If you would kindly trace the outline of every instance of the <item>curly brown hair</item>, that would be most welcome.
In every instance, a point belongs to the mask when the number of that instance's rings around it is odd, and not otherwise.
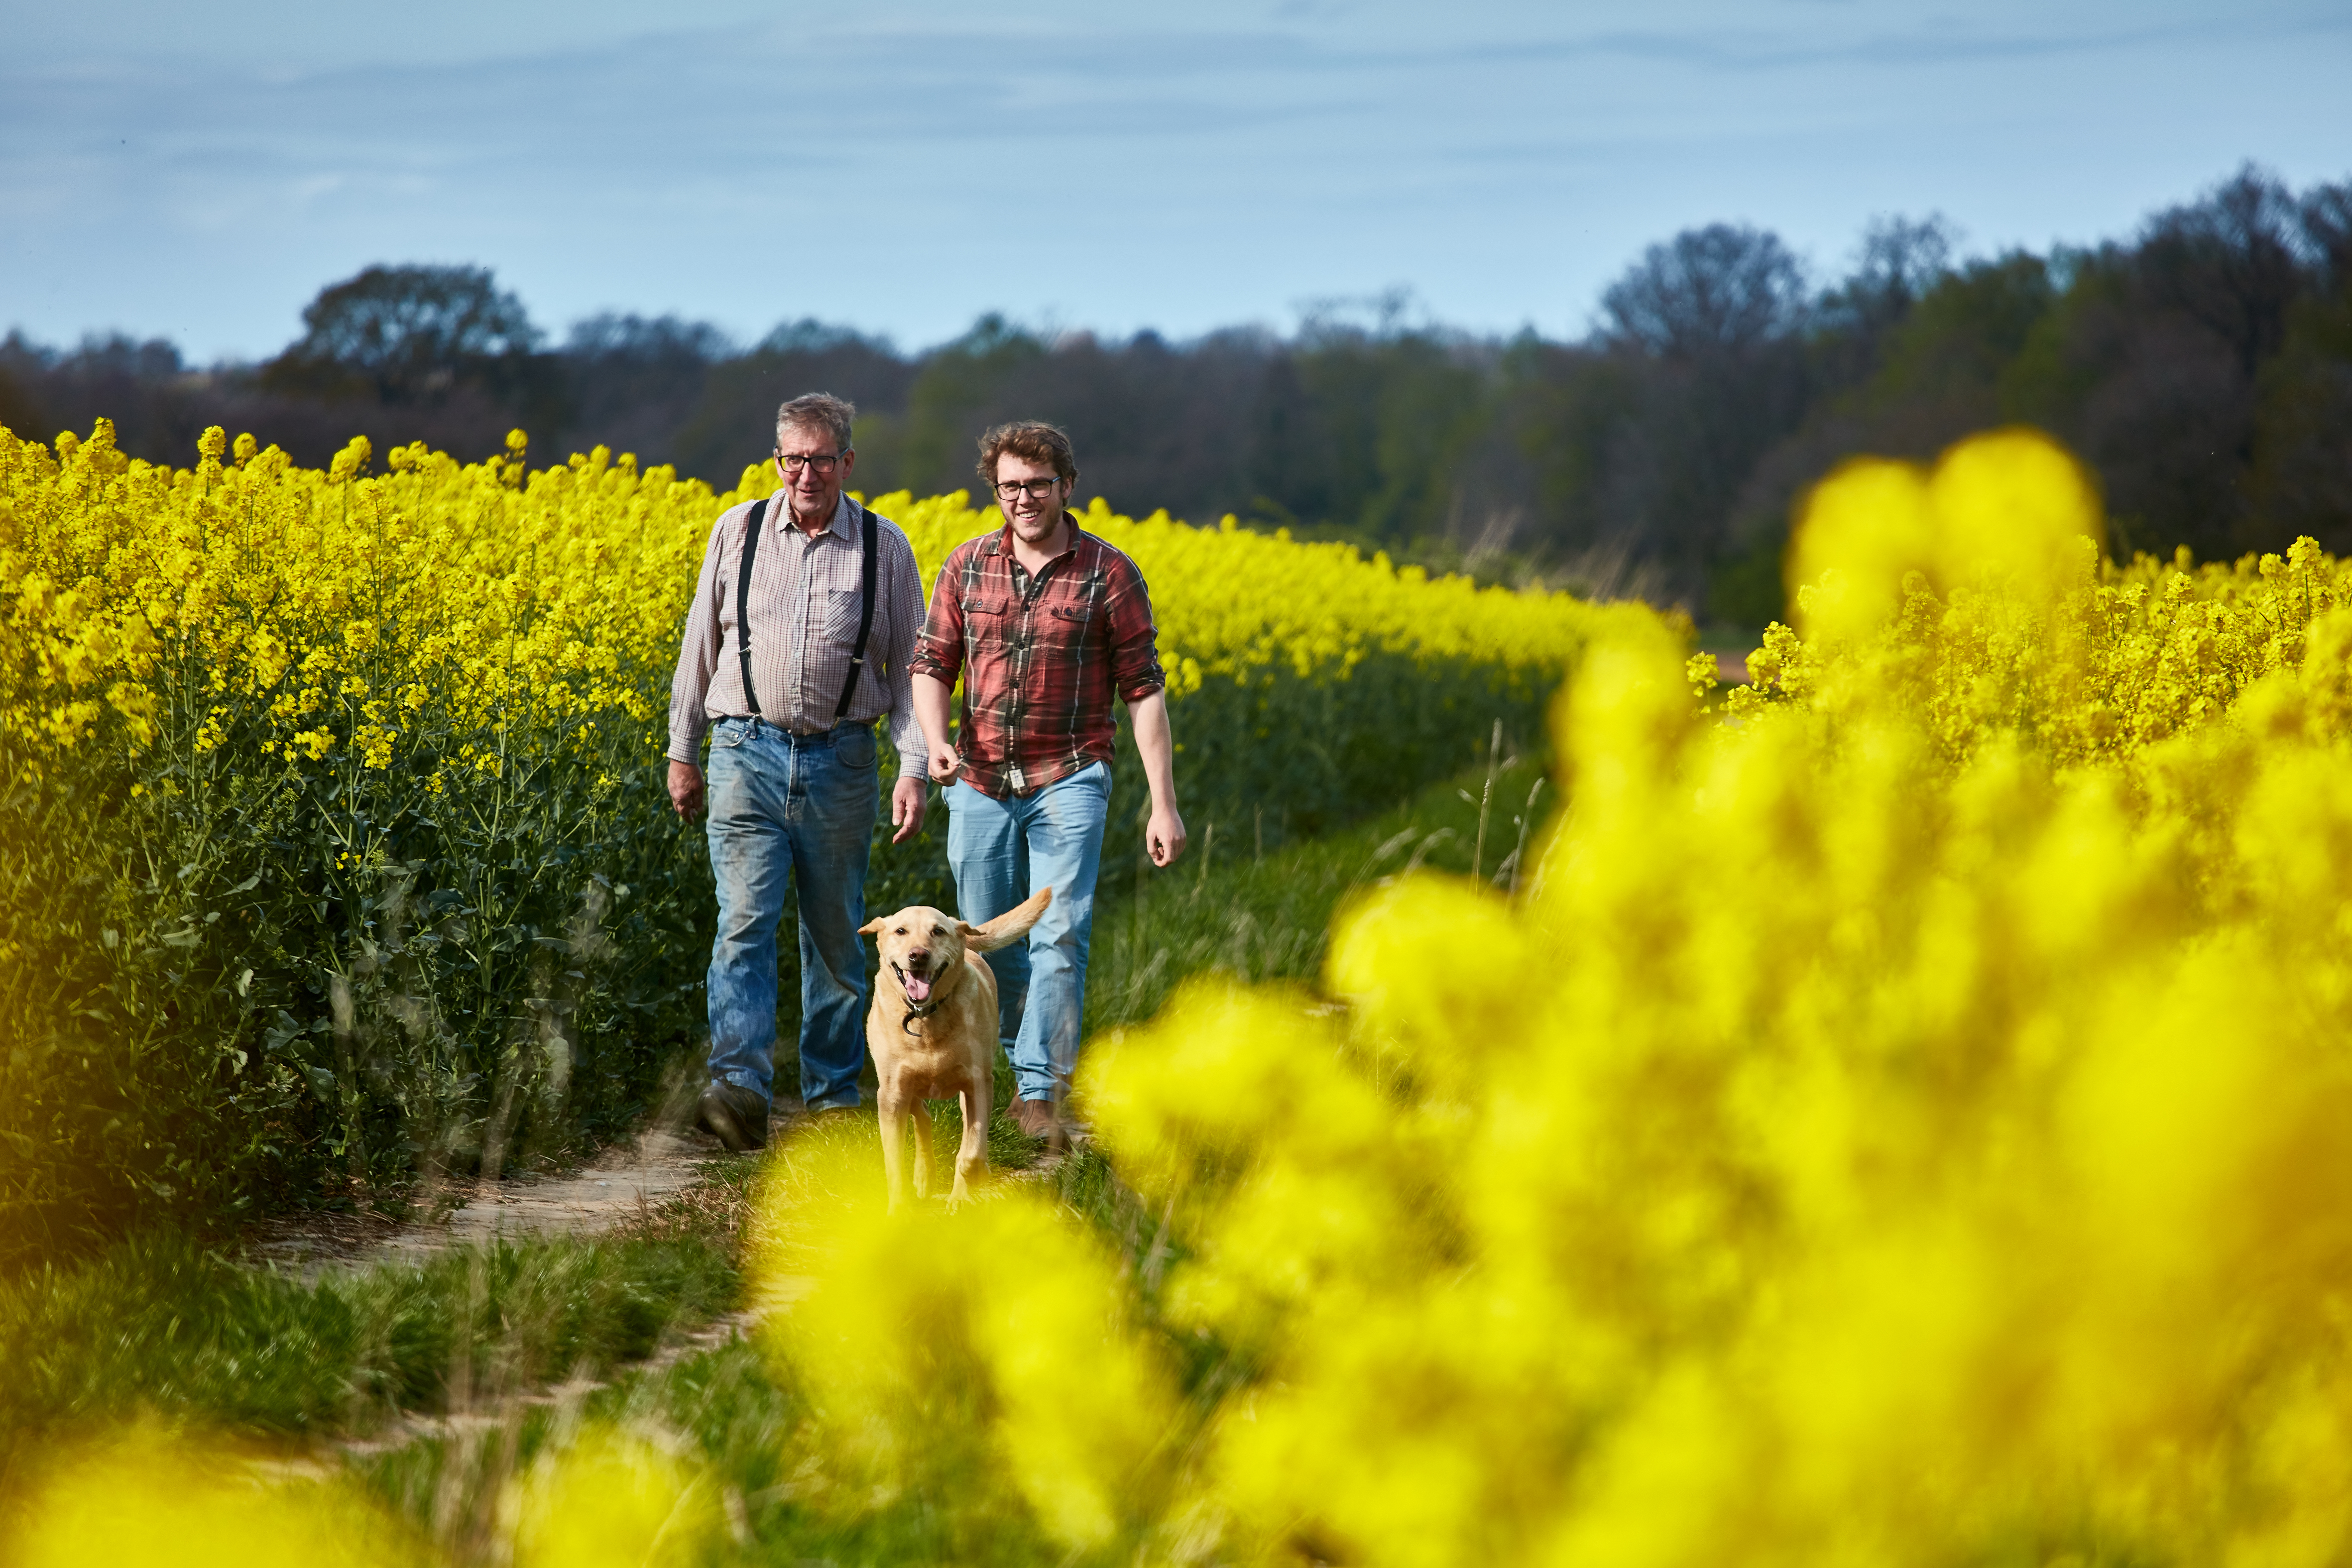
[[[1057,427],[1040,421],[1016,421],[999,424],[987,431],[980,439],[977,471],[987,495],[993,497],[998,458],[1007,453],[1034,463],[1050,464],[1059,479],[1074,483],[1078,474],[1072,444],[1066,434]]]

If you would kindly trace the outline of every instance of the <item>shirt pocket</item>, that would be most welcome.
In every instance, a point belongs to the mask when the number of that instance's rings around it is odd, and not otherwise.
[[[862,590],[828,591],[824,609],[824,635],[828,643],[845,650],[854,647],[863,601]]]
[[[1018,602],[1009,597],[972,598],[963,604],[965,638],[969,650],[1000,653],[1010,651],[1019,624]]]
[[[1074,651],[1093,647],[1102,640],[1098,623],[1103,613],[1090,601],[1054,602],[1042,606],[1034,620],[1039,643],[1061,651]]]

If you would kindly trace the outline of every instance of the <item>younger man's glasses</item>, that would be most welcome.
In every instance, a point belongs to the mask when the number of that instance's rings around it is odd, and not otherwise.
[[[1016,500],[1024,493],[1033,499],[1042,500],[1050,497],[1061,481],[1055,476],[1022,481],[999,481],[994,486],[997,497],[1002,501],[1009,502]]]

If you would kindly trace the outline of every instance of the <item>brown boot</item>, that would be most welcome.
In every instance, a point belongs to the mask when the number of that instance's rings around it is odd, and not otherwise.
[[[1013,1111],[1015,1120],[1024,1134],[1031,1137],[1044,1140],[1048,1153],[1060,1154],[1067,1145],[1067,1131],[1056,1105],[1051,1101],[1024,1099],[1016,1102]]]
[[[765,1148],[769,1133],[770,1104],[754,1091],[723,1081],[715,1081],[707,1087],[698,1101],[698,1124],[716,1134],[730,1153],[741,1154]]]

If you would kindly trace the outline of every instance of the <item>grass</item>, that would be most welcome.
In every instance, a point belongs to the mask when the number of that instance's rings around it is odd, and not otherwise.
[[[660,1434],[721,1483],[740,1561],[1032,1563],[1060,1560],[1006,1487],[976,1487],[971,1497],[862,1496],[847,1507],[806,1469],[805,1406],[767,1358],[741,1339],[680,1354],[680,1339],[743,1300],[742,1243],[758,1162],[716,1162],[702,1180],[614,1236],[457,1249],[426,1264],[330,1270],[313,1279],[253,1269],[185,1237],[137,1237],[90,1260],[0,1281],[0,1501],[24,1481],[37,1453],[59,1437],[140,1416],[334,1458],[333,1444],[380,1434],[341,1458],[368,1489],[462,1562],[495,1556],[498,1499],[505,1479],[592,1417]],[[1185,862],[1142,877],[1133,895],[1100,906],[1091,966],[1089,1030],[1149,1019],[1182,977],[1202,972],[1311,982],[1321,970],[1330,922],[1354,894],[1416,865],[1509,883],[1545,802],[1536,761],[1497,757],[1492,768],[1428,789],[1378,819],[1269,852],[1219,822],[1202,822]],[[1034,1146],[1002,1115],[990,1129],[992,1166],[1045,1185],[1136,1270],[1154,1269],[1158,1228],[1091,1148],[1039,1169]],[[934,1107],[934,1137],[943,1182],[961,1131],[952,1103]],[[827,1135],[872,1138],[870,1110],[864,1123]],[[1011,1097],[1010,1070],[999,1062],[1000,1105]],[[1212,1354],[1187,1378],[1218,1375]]]
[[[1244,981],[1315,980],[1320,974],[1332,921],[1352,895],[1405,870],[1421,868],[1467,875],[1510,885],[1523,856],[1531,856],[1533,830],[1543,819],[1549,791],[1541,758],[1497,756],[1492,769],[1435,785],[1381,816],[1269,853],[1260,851],[1246,823],[1239,831],[1213,820],[1198,825],[1188,858],[1166,872],[1139,872],[1134,895],[1099,907],[1089,965],[1088,1031],[1145,1020],[1156,1014],[1176,984],[1190,975],[1217,971]]]
[[[1549,786],[1541,758],[1500,755],[1499,747],[1490,769],[1435,785],[1381,816],[1268,853],[1222,831],[1214,820],[1202,824],[1186,859],[1164,873],[1140,868],[1132,894],[1098,903],[1088,968],[1087,1033],[1151,1019],[1181,980],[1200,974],[1225,974],[1246,983],[1285,979],[1312,984],[1319,977],[1334,918],[1353,896],[1410,869],[1470,875],[1509,888],[1524,858],[1531,858]],[[1034,1148],[1002,1113],[1015,1093],[1011,1069],[1000,1055],[996,1064],[995,1118],[990,1130],[989,1158],[994,1170],[1023,1169],[1034,1161]],[[954,1102],[931,1103],[935,1172],[942,1184],[950,1179],[962,1123]]]
[[[404,1412],[438,1412],[585,1372],[595,1376],[646,1356],[675,1329],[704,1321],[735,1304],[740,1281],[720,1189],[697,1194],[713,1218],[659,1216],[663,1233],[460,1248],[424,1264],[328,1270],[313,1280],[248,1267],[183,1236],[137,1236],[70,1268],[35,1270],[0,1288],[0,1490],[21,1476],[26,1458],[63,1436],[142,1416],[258,1438],[299,1441],[369,1433]]]
[[[1034,1563],[1073,1561],[1047,1540],[1006,1486],[982,1476],[952,1497],[924,1490],[843,1500],[813,1456],[805,1402],[756,1343],[739,1340],[616,1378],[566,1406],[516,1410],[500,1441],[458,1433],[429,1435],[396,1450],[357,1461],[370,1486],[412,1521],[436,1521],[440,1540],[459,1557],[482,1547],[502,1479],[588,1419],[659,1435],[722,1487],[735,1546],[730,1560],[754,1562]],[[1185,975],[1217,970],[1248,980],[1314,980],[1321,968],[1330,921],[1351,896],[1413,866],[1493,877],[1507,885],[1524,843],[1521,819],[1540,820],[1539,764],[1499,758],[1494,770],[1431,789],[1377,820],[1263,855],[1203,825],[1193,859],[1146,879],[1133,899],[1104,905],[1097,925],[1088,1018],[1091,1030],[1150,1017]],[[1059,1204],[1090,1220],[1115,1254],[1139,1271],[1156,1269],[1160,1228],[1091,1148],[1037,1170],[1034,1148],[1001,1116],[991,1128],[991,1165],[1047,1185]],[[1214,1345],[1171,1344],[1194,1392],[1234,1372]],[[932,1107],[939,1171],[949,1172],[959,1124],[951,1103]],[[1010,1071],[999,1063],[999,1104],[1011,1094]],[[828,1135],[872,1138],[871,1123]]]
[[[749,1563],[1034,1564],[1080,1563],[1049,1540],[1010,1485],[983,1464],[956,1469],[951,1491],[919,1487],[880,1492],[829,1474],[824,1460],[829,1443],[789,1375],[755,1339],[731,1336],[712,1347],[621,1371],[608,1382],[533,1404],[510,1400],[486,1409],[487,1422],[432,1427],[398,1445],[352,1455],[350,1469],[382,1500],[458,1562],[496,1559],[500,1491],[509,1479],[549,1452],[560,1452],[591,1422],[648,1437],[719,1490],[734,1542],[720,1560]],[[1026,1170],[1061,1206],[1090,1218],[1121,1256],[1139,1263],[1152,1244],[1154,1226],[1098,1153],[1086,1147],[1042,1167],[1023,1140],[999,1169]],[[874,1125],[844,1120],[822,1124],[814,1136],[871,1143]],[[689,1192],[682,1206],[705,1205]]]

